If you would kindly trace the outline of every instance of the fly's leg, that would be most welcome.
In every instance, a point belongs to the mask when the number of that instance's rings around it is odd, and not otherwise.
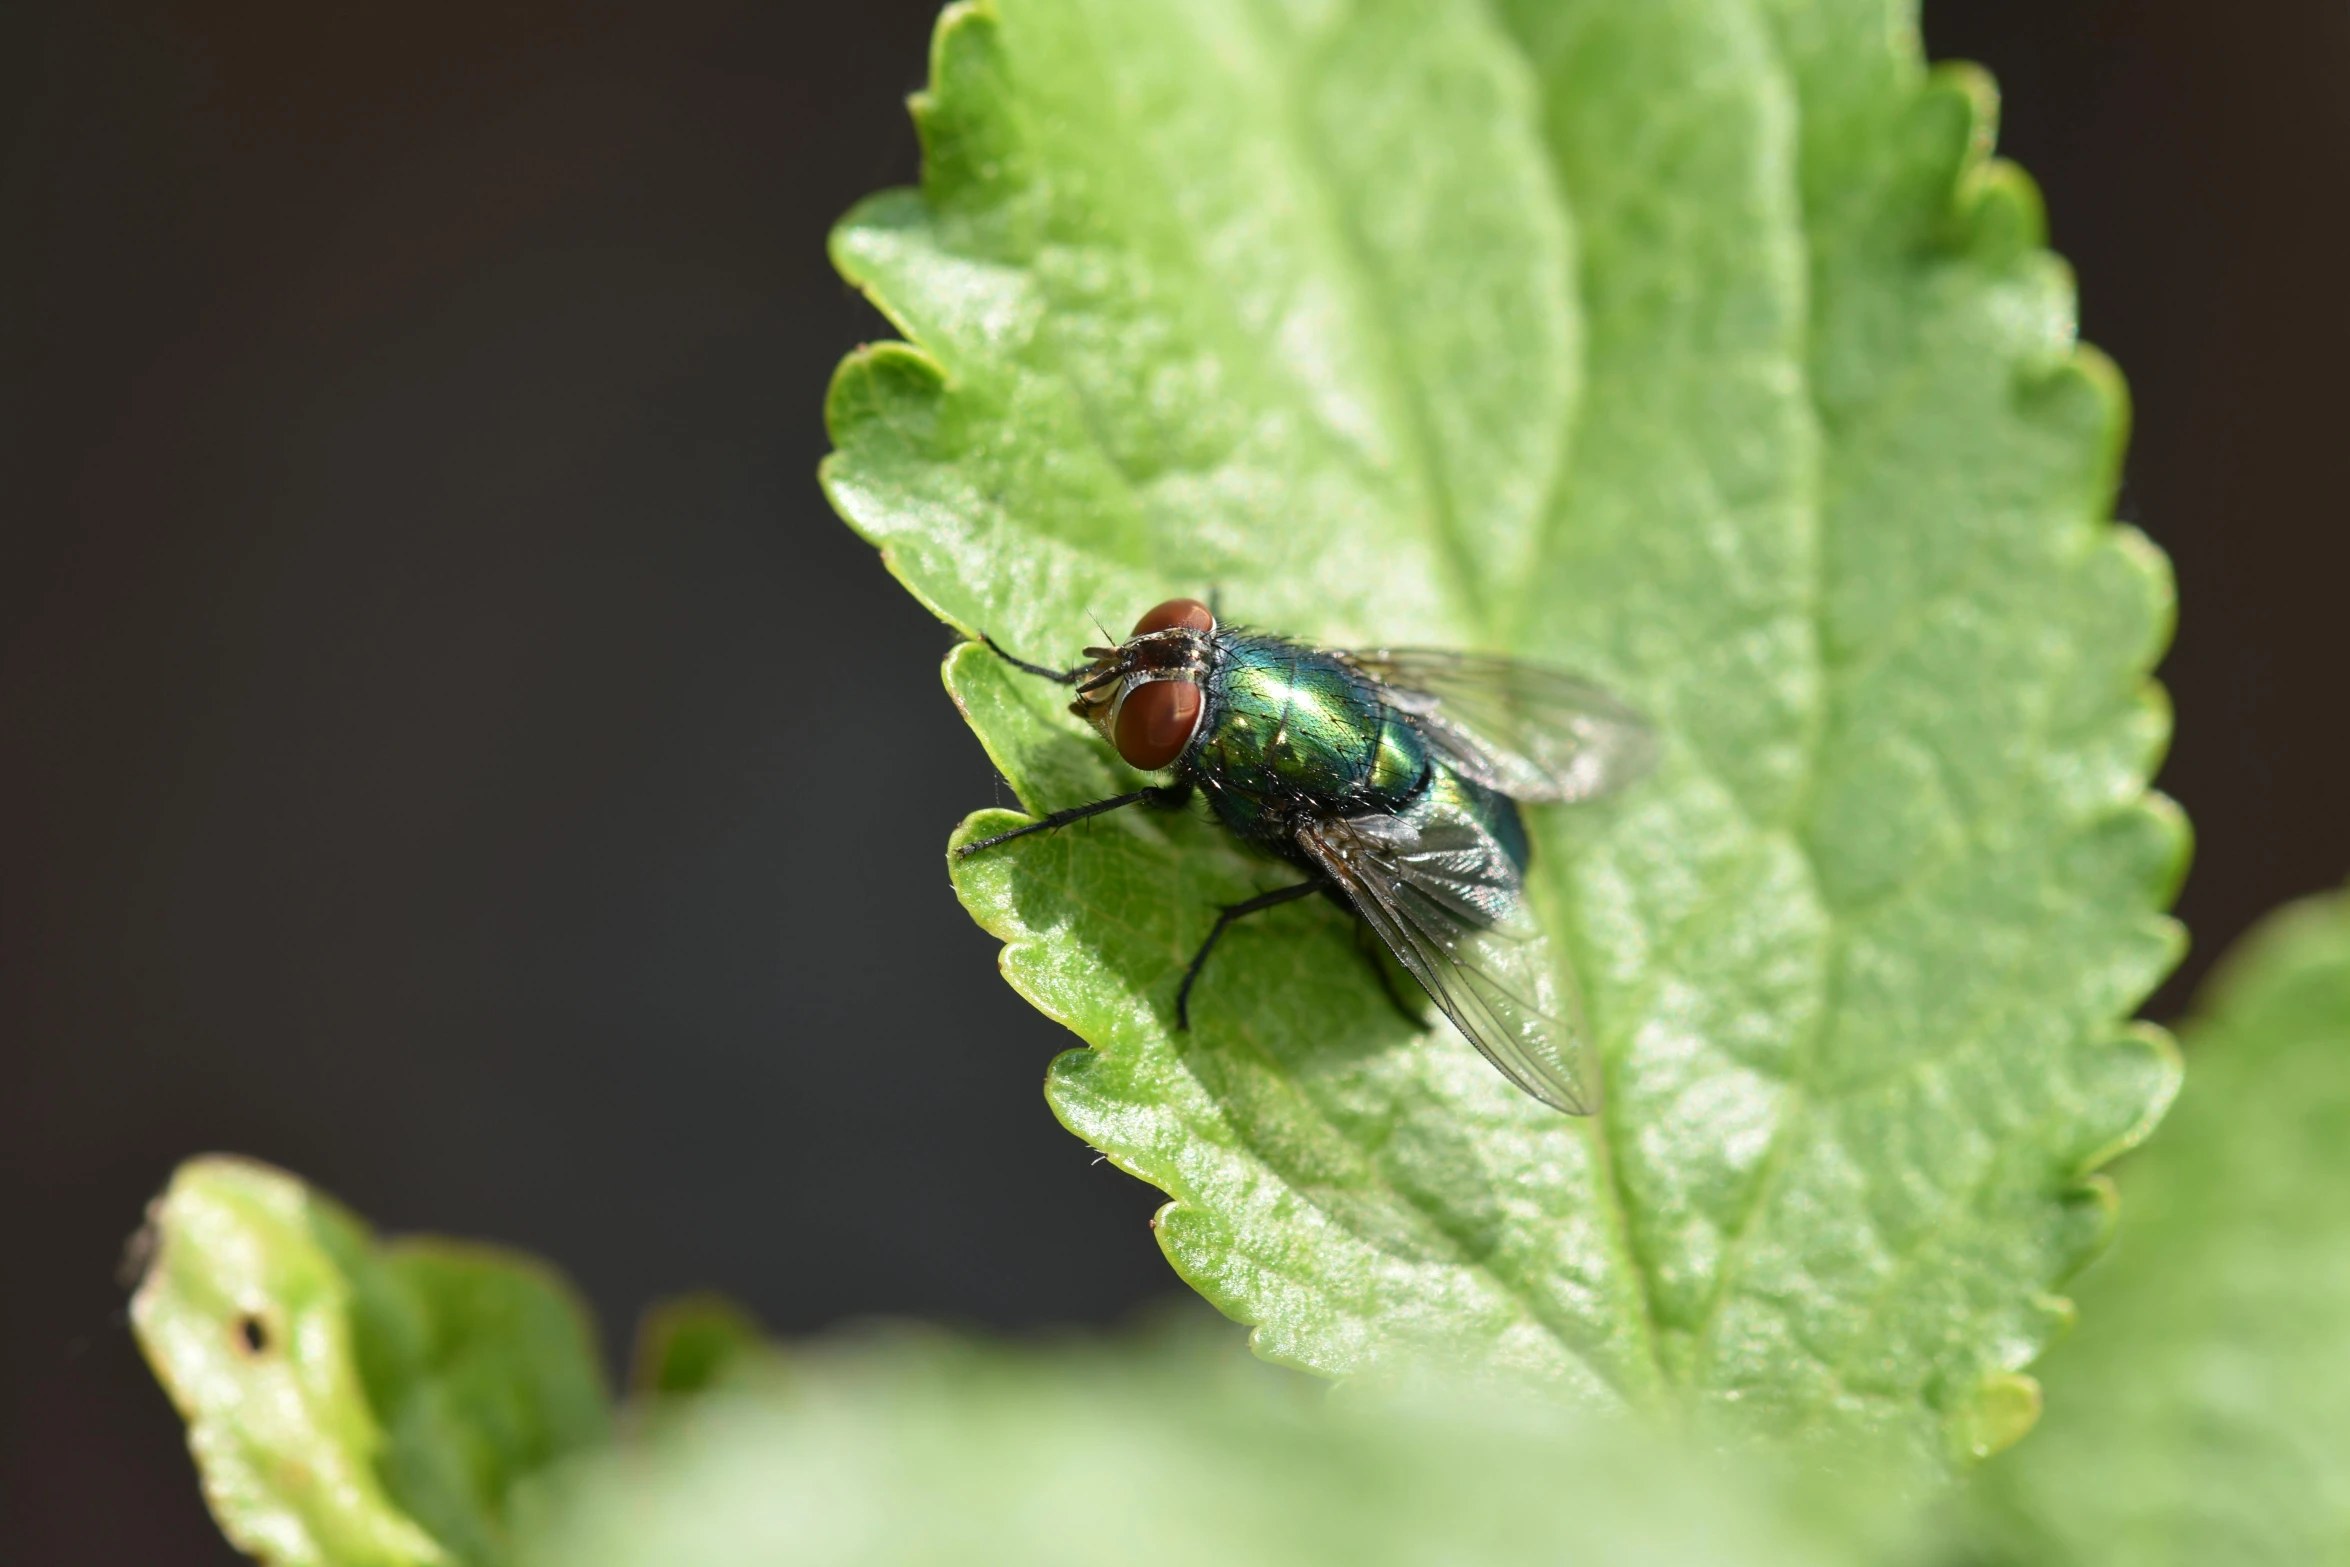
[[[998,644],[992,637],[982,633],[980,640],[999,657],[1020,670],[1062,685],[1074,685],[1093,666],[1087,665],[1064,671],[1033,663],[1012,655]]]
[[[1326,879],[1317,879],[1277,889],[1220,909],[1217,921],[1191,961],[1177,992],[1176,1009],[1178,1031],[1188,1031],[1188,997],[1210,954],[1225,931],[1233,922],[1247,915],[1322,892],[1329,884]]]
[[[1353,923],[1357,947],[1377,977],[1382,991],[1398,1014],[1416,1030],[1424,1030],[1427,1025],[1424,1013],[1414,1011],[1396,986],[1386,963],[1381,960],[1381,948],[1366,921],[1358,917]]]
[[[1135,804],[1147,802],[1165,808],[1180,807],[1189,800],[1193,788],[1188,781],[1169,786],[1148,786],[1129,793],[1051,813],[1033,822],[962,846],[957,852],[959,858],[967,858],[981,851],[1036,832],[1055,830],[1075,822]]]

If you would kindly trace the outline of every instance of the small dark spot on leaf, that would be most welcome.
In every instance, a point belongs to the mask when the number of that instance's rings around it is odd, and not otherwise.
[[[258,1356],[267,1352],[271,1343],[267,1325],[259,1316],[248,1313],[238,1319],[236,1330],[239,1344],[247,1355]]]

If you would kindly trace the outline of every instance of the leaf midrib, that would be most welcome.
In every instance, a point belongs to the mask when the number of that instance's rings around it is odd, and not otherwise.
[[[1447,559],[1453,567],[1456,613],[1490,642],[1495,618],[1483,599],[1478,563],[1469,549],[1437,449],[1437,438],[1407,345],[1389,334],[1381,361],[1392,403],[1405,413],[1408,434]],[[1584,1128],[1615,1254],[1639,1295],[1633,1326],[1657,1388],[1677,1384],[1663,1356],[1654,1277],[1635,1247],[1631,1195],[1613,1145],[1614,1119],[1605,1103]],[[1705,1312],[1689,1335],[1697,1345],[1707,1342],[1797,1128],[1811,1107],[1813,1047],[1834,1014],[1823,1004],[1784,1079],[1787,1095],[1750,1200],[1728,1238]],[[1815,779],[1825,724],[1823,699],[1803,724],[1804,764],[1780,819],[1767,824],[1754,817],[1732,782],[1708,770],[1690,746],[1690,765],[1734,801],[1741,822],[1757,845],[1778,835],[1794,846],[1828,917],[1830,948],[1841,948],[1836,912],[1825,897],[1819,867],[1795,824]],[[1304,93],[1294,76],[1284,84],[1283,125],[1325,197],[1320,203],[1353,274],[1359,297],[1391,305],[1377,281],[1380,274],[1350,220],[1348,202],[1331,197],[1343,189],[1316,136],[1299,126]],[[1524,1314],[1626,1401],[1637,1401],[1636,1390],[1624,1386],[1540,1308],[1530,1288],[1463,1247],[1464,1260],[1497,1284]],[[1809,303],[1812,252],[1798,158],[1788,160],[1798,217],[1794,240],[1802,255],[1801,380],[1805,405],[1825,438],[1824,416],[1810,371],[1814,340]],[[1803,495],[1811,572],[1803,619],[1819,654],[1826,586],[1821,522],[1823,509],[1816,476]],[[1562,460],[1545,480],[1530,556],[1540,559],[1557,540],[1572,463]],[[1441,1213],[1409,1192],[1389,1184],[1387,1189],[1458,1246],[1458,1238]],[[1547,135],[1538,123],[1534,134],[1553,190],[1563,204],[1571,198]],[[1495,26],[1495,37],[1533,71],[1534,63],[1506,28]],[[1755,29],[1776,64],[1783,64],[1776,44],[1758,18]],[[1799,122],[1788,129],[1799,149],[1801,101],[1789,78],[1788,92]],[[1346,1132],[1301,1094],[1334,1135],[1346,1140]],[[1588,304],[1585,281],[1572,279],[1579,308]],[[1577,426],[1592,416],[1586,399],[1572,416]],[[1840,953],[1832,949],[1826,957],[1831,974],[1840,972]],[[1567,432],[1566,452],[1578,448],[1578,429]],[[1687,939],[1687,931],[1675,934],[1676,951]],[[1324,42],[1311,65],[1328,51]],[[1393,320],[1392,309],[1375,319]]]
[[[1456,615],[1488,646],[1496,646],[1495,615],[1482,594],[1482,566],[1469,548],[1439,453],[1439,442],[1409,347],[1389,332],[1381,359],[1393,403],[1401,408],[1446,557],[1452,567]],[[1644,1348],[1653,1387],[1670,1385],[1659,1338],[1652,1279],[1633,1248],[1628,1196],[1604,1104],[1582,1130],[1595,1167],[1594,1190],[1605,1194],[1609,1235],[1618,1261],[1639,1291],[1639,1306],[1630,1325]],[[1360,295],[1385,307],[1373,320],[1394,321],[1396,307],[1378,284],[1380,273],[1350,219],[1348,201],[1332,198],[1344,189],[1314,134],[1297,127],[1305,94],[1293,79],[1284,98],[1284,117],[1303,161],[1324,192],[1323,208],[1339,241],[1338,252],[1351,264]],[[1595,1377],[1628,1403],[1640,1402],[1640,1391],[1622,1384],[1571,1332],[1539,1307],[1535,1291],[1481,1254],[1469,1254],[1468,1260]],[[1537,560],[1548,547],[1564,509],[1562,495],[1572,463],[1561,459],[1544,480],[1528,555]],[[1547,186],[1564,205],[1569,197],[1538,117],[1531,131],[1548,177]],[[1438,1232],[1459,1240],[1436,1206],[1390,1184],[1389,1190],[1420,1212]],[[1530,71],[1533,64],[1505,27],[1492,27],[1497,45],[1509,48]],[[1585,303],[1580,280],[1572,278],[1578,309]],[[1572,418],[1579,424],[1588,405],[1579,402]],[[1574,451],[1573,430],[1569,430],[1563,450]],[[1326,42],[1313,63],[1328,52]]]
[[[1815,255],[1810,211],[1803,192],[1803,96],[1773,29],[1749,8],[1750,32],[1773,70],[1789,107],[1787,175],[1792,185],[1792,243],[1798,252],[1795,342],[1801,353],[1794,367],[1815,434],[1812,469],[1799,493],[1808,568],[1801,616],[1823,682],[1811,710],[1801,715],[1802,764],[1780,810],[1768,822],[1757,817],[1733,781],[1707,767],[1700,747],[1683,745],[1688,765],[1731,800],[1755,855],[1775,836],[1793,846],[1825,918],[1821,1005],[1791,1053],[1778,1120],[1753,1181],[1750,1196],[1725,1239],[1703,1312],[1688,1332],[1690,1376],[1701,1376],[1722,1309],[1751,1249],[1758,1225],[1789,1159],[1799,1126],[1807,1123],[1816,1095],[1811,1076],[1819,1040],[1832,1025],[1843,966],[1841,924],[1800,823],[1818,778],[1831,703],[1822,610],[1828,598],[1824,482],[1830,431],[1812,370],[1817,341],[1812,295]],[[1661,1385],[1680,1386],[1663,1357],[1655,1278],[1632,1245],[1632,1204],[1611,1145],[1612,1115],[1603,1104],[1594,1141],[1610,1175],[1608,1190],[1622,1254],[1641,1288],[1643,1332]],[[1551,544],[1560,514],[1555,507],[1545,510],[1541,545]],[[1661,966],[1653,963],[1642,990],[1653,993]],[[1564,193],[1564,175],[1553,165],[1553,183]],[[1552,155],[1547,134],[1541,139],[1546,160]],[[1686,931],[1676,934],[1675,948],[1686,940]]]

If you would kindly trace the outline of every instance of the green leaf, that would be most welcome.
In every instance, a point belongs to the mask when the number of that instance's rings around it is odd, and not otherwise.
[[[542,1264],[496,1248],[424,1238],[378,1243],[359,1219],[288,1174],[251,1161],[213,1156],[184,1164],[149,1213],[146,1271],[130,1308],[137,1341],[185,1420],[210,1508],[231,1542],[274,1567],[368,1567],[436,1563],[482,1567],[507,1561],[505,1500],[517,1477],[606,1435],[609,1409],[590,1324],[566,1285]]]
[[[1536,814],[1535,904],[1579,978],[1609,1097],[1602,1116],[1570,1122],[1512,1091],[1448,1030],[1415,1038],[1373,984],[1346,918],[1317,900],[1258,917],[1220,947],[1179,1036],[1172,992],[1219,905],[1292,879],[1203,820],[1129,811],[952,865],[1018,990],[1093,1046],[1054,1063],[1047,1095],[1070,1129],[1172,1195],[1157,1232],[1174,1266],[1279,1360],[1332,1375],[1387,1374],[1430,1353],[1551,1379],[1597,1403],[1685,1407],[1756,1432],[1874,1432],[1921,1452],[1979,1454],[2026,1424],[2029,1364],[2067,1313],[2050,1291],[2100,1244],[2111,1206],[2089,1171],[2149,1128],[2176,1082],[2167,1041],[2119,1022],[2174,961],[2184,824],[2144,787],[2169,725],[2147,671],[2169,634],[2171,591],[2160,555],[2107,521],[2125,416],[2118,377],[2073,341],[2072,293],[2023,176],[1989,159],[1990,91],[1978,74],[1926,72],[1907,10],[1860,0],[1191,0],[1006,0],[948,10],[917,111],[924,186],[870,199],[835,231],[834,256],[908,337],[851,355],[832,386],[827,491],[915,594],[958,628],[1054,662],[1168,594],[1220,589],[1227,616],[1340,645],[1433,644],[1512,652],[1575,668],[1622,690],[1658,719],[1666,754],[1655,777],[1618,801]],[[969,646],[948,659],[947,686],[1029,809],[1092,800],[1136,781],[1036,682]],[[1015,820],[981,812],[957,841]]]
[[[2350,1170],[2350,899],[2341,895],[2292,906],[2247,938],[2208,987],[2185,1038],[2190,1066],[2185,1092],[2165,1134],[2116,1174],[2128,1202],[2113,1253],[2080,1281],[2085,1325],[2046,1362],[2048,1420],[2027,1444],[1980,1475],[1982,1497],[2006,1546],[1991,1556],[2029,1562],[2298,1564],[2350,1556]]]
[[[742,1564],[1019,1563],[1026,1567],[1186,1564],[1396,1564],[1590,1561],[1817,1565],[1869,1562],[1891,1530],[1863,1493],[1769,1468],[1698,1458],[1620,1422],[1427,1394],[1411,1405],[1329,1398],[1199,1343],[1156,1348],[1073,1345],[1026,1352],[918,1340],[803,1349],[788,1382],[718,1391],[664,1411],[644,1435],[551,1474],[523,1497],[520,1560],[532,1567],[732,1567]]]
[[[639,1323],[630,1376],[631,1392],[642,1398],[698,1394],[779,1362],[753,1313],[727,1296],[703,1292],[658,1303],[648,1309]]]

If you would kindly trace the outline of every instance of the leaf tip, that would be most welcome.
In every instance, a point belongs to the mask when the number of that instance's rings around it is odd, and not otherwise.
[[[2077,1164],[2075,1174],[2085,1177],[2146,1141],[2174,1103],[2184,1078],[2185,1060],[2171,1032],[2155,1023],[2139,1020],[2112,1038],[2099,1074],[2110,1086],[2109,1097],[2125,1107],[2135,1104],[2136,1112],[2120,1130],[2088,1151]]]
[[[1951,1418],[1949,1426],[1954,1451],[1961,1462],[1979,1463],[2013,1446],[2032,1430],[2042,1413],[2043,1397],[2040,1385],[2034,1377],[2016,1372],[1994,1372],[1981,1380]]]
[[[2144,824],[2153,845],[2149,890],[2155,908],[2167,909],[2174,904],[2192,864],[2196,841],[2191,819],[2174,798],[2158,790],[2147,789],[2136,803],[2136,813]],[[2160,917],[2170,949],[2163,971],[2166,975],[2185,954],[2190,940],[2184,924],[2166,915]]]
[[[2070,1278],[2109,1248],[2119,1221],[2121,1199],[2114,1181],[2102,1171],[2082,1175],[2060,1194],[2058,1246],[2059,1278]]]
[[[731,1297],[717,1292],[703,1292],[657,1302],[641,1317],[630,1359],[629,1387],[640,1397],[692,1395],[728,1382],[757,1363],[780,1363],[780,1355],[769,1345],[757,1316]]]
[[[978,112],[984,100],[1008,98],[1007,64],[999,37],[1001,17],[993,0],[956,0],[942,10],[931,34],[927,85],[908,96],[907,103],[923,152],[922,187],[925,194],[942,203],[952,201],[962,186],[987,184],[1000,176],[1011,152],[1012,132],[1000,117]]]
[[[991,807],[969,813],[949,835],[946,859],[957,892],[978,918],[981,909],[996,909],[1008,900],[996,867],[1010,863],[1005,857],[984,857],[967,852],[974,843],[1028,823],[1032,819],[1016,809]],[[995,928],[1004,921],[1000,916],[992,923],[983,917],[981,924],[1006,941],[1029,933],[1015,925],[1008,931]]]
[[[2132,401],[2125,373],[2112,357],[2092,343],[2080,342],[2075,345],[2069,358],[2067,370],[2089,382],[2099,400],[2107,406],[2120,435],[2125,441],[2132,410]]]
[[[1328,1380],[1344,1377],[1348,1368],[1305,1350],[1296,1343],[1296,1323],[1284,1321],[1280,1309],[1266,1310],[1263,1301],[1238,1286],[1228,1270],[1238,1241],[1221,1215],[1176,1196],[1156,1209],[1149,1223],[1161,1251],[1176,1274],[1222,1315],[1248,1328],[1247,1346],[1256,1359]],[[1159,1185],[1164,1177],[1144,1174],[1140,1177]]]
[[[943,365],[928,352],[904,340],[885,340],[859,345],[841,360],[828,387],[825,404],[826,429],[836,449],[835,458],[873,421],[879,421],[890,433],[926,442],[935,425],[935,402],[945,391],[948,379]]]
[[[888,242],[902,243],[908,231],[918,232],[929,224],[928,209],[919,190],[901,186],[878,191],[858,201],[834,224],[826,238],[827,256],[837,271],[902,331],[908,330],[885,294],[874,285],[876,256]]]
[[[977,683],[987,678],[985,671],[997,662],[995,656],[972,631],[949,618],[949,623],[963,636],[943,656],[940,672],[941,682],[957,709],[968,721],[973,719],[971,692]]]
[[[2002,96],[1994,74],[1976,62],[1961,60],[1938,62],[1929,70],[1925,96],[1954,104],[1964,118],[1968,163],[1979,163],[1990,158],[1997,141]]]
[[[2047,238],[2046,205],[2036,182],[2021,166],[2007,159],[1987,156],[1971,159],[1963,170],[1954,203],[1963,246],[1977,258],[1994,266],[2012,263],[2045,245]]]

